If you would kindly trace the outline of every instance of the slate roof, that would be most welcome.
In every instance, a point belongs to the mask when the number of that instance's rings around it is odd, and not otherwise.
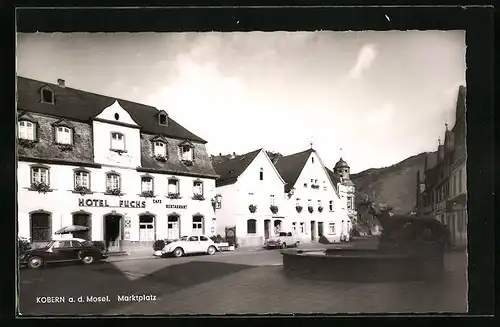
[[[216,187],[218,187],[233,184],[237,181],[238,177],[244,172],[257,156],[263,149],[259,149],[242,155],[239,155],[232,159],[227,160],[223,162],[218,163],[214,163],[213,166],[217,174],[221,176],[219,178],[216,182]]]
[[[340,160],[335,164],[335,168],[350,168],[346,161],[344,161],[341,157]]]
[[[308,150],[287,156],[282,157],[274,164],[279,173],[287,184],[285,186],[285,192],[289,192],[293,188],[309,157],[314,151],[313,149],[308,149]]]
[[[186,139],[202,143],[207,143],[206,141],[189,131],[168,116],[168,126],[162,126],[158,124],[158,116],[159,110],[154,107],[129,101],[109,97],[67,87],[62,87],[58,85],[39,81],[23,77],[18,77],[17,82],[18,109],[53,116],[66,118],[79,121],[87,122],[92,118],[98,115],[104,109],[110,106],[117,100],[122,108],[124,108],[141,127],[141,131],[153,134],[162,134],[169,137],[179,139]],[[55,97],[55,104],[48,104],[40,102],[40,89],[44,86],[48,86],[54,91]]]

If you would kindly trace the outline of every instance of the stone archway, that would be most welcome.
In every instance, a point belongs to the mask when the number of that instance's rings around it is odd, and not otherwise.
[[[176,213],[172,213],[167,216],[167,238],[168,240],[172,240],[180,238],[180,215]]]
[[[147,213],[140,214],[139,217],[139,241],[142,242],[154,242],[156,239],[156,217],[153,213],[145,212]]]
[[[92,222],[92,214],[88,212],[81,210],[80,211],[74,212],[72,214],[72,224],[74,225],[85,226],[91,228],[87,231],[81,231],[75,232],[73,233],[73,237],[77,238],[81,238],[90,241],[92,240],[91,232]]]
[[[52,240],[52,213],[44,210],[37,210],[29,213],[30,221],[30,237],[32,245],[34,248],[43,246]]]
[[[111,211],[113,212],[103,215],[103,239],[106,245],[108,252],[122,252],[123,248],[124,228],[124,216],[115,211]]]

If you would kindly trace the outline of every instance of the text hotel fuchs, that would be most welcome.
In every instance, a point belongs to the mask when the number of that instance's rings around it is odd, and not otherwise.
[[[215,181],[218,176],[213,167],[203,139],[187,130],[168,116],[167,112],[153,107],[78,90],[65,86],[61,79],[59,85],[18,77],[18,111],[17,118],[18,140],[18,216],[19,236],[29,238],[35,247],[54,239],[64,238],[69,236],[54,234],[58,229],[70,225],[87,226],[89,231],[74,232],[73,237],[106,242],[109,251],[123,251],[132,246],[150,246],[151,242],[160,239],[174,239],[186,234],[215,235],[216,223],[213,202],[215,195]]]

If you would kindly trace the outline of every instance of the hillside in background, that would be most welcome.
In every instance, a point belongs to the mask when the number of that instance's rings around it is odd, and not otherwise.
[[[351,180],[356,184],[356,204],[364,200],[363,195],[365,195],[376,203],[387,203],[388,206],[392,207],[395,214],[406,214],[410,212],[414,209],[416,203],[417,171],[423,173],[426,155],[429,153],[423,153],[410,157],[394,165],[388,167],[375,169],[369,169],[359,173],[351,175]],[[430,155],[436,155],[436,153],[430,153]]]

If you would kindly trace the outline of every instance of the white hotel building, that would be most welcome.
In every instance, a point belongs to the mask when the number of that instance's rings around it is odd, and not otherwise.
[[[216,174],[205,148],[206,141],[188,131],[168,116],[166,112],[149,106],[69,88],[60,79],[56,85],[20,77],[17,84],[18,94],[18,167],[17,171],[18,213],[18,235],[30,239],[35,245],[59,238],[55,231],[67,225],[84,225],[90,227],[89,232],[79,232],[77,236],[96,241],[105,241],[110,244],[110,250],[123,251],[138,245],[150,246],[154,240],[176,238],[183,234],[192,233],[213,235],[215,231],[214,199]]]
[[[294,231],[304,243],[320,241],[321,235],[323,241],[338,242],[348,236],[351,226],[346,207],[339,195],[336,184],[331,178],[316,151],[312,149],[280,158],[273,163],[264,150],[261,149],[214,164],[214,168],[221,177],[217,181],[217,193],[221,195],[223,200],[217,208],[217,234],[227,235],[228,230],[235,234],[239,246],[263,246],[265,239],[279,231]]]

